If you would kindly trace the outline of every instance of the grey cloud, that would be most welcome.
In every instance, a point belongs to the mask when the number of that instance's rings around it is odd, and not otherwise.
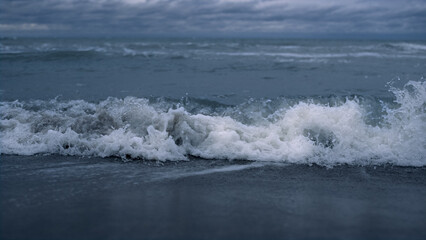
[[[185,0],[171,1],[149,1],[145,3],[132,4],[116,0],[96,1],[72,0],[67,1],[55,0],[17,0],[13,1],[5,0],[0,0],[0,24],[7,27],[3,28],[3,32],[9,33],[54,34],[76,35],[81,34],[141,34],[145,35],[156,34],[182,34],[237,35],[241,33],[250,33],[254,34],[265,33],[373,33],[381,34],[394,33],[407,34],[411,33],[426,35],[426,4],[423,0],[399,1],[395,0],[391,1],[376,0],[368,1],[347,0],[324,4],[313,4],[310,0],[294,1],[245,1],[237,2]],[[31,32],[31,28],[13,28],[13,26],[23,26],[39,26]]]

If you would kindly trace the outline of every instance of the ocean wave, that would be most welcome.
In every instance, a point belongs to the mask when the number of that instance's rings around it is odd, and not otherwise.
[[[209,159],[240,159],[258,161],[275,161],[293,163],[317,164],[331,166],[337,164],[382,164],[389,163],[404,166],[426,166],[426,82],[409,81],[402,89],[390,88],[396,97],[394,102],[369,101],[357,97],[324,101],[313,99],[285,100],[252,100],[237,106],[229,106],[199,102],[188,104],[183,101],[176,102],[163,100],[152,101],[142,98],[128,97],[124,99],[110,98],[98,103],[92,103],[82,100],[65,101],[53,100],[48,101],[8,102],[0,102],[0,154],[32,155],[37,154],[56,154],[82,156],[119,157],[130,159],[138,158],[161,161],[172,160],[187,160],[189,155]],[[372,109],[380,114],[373,122],[371,113]]]
[[[391,45],[393,46],[400,47],[404,49],[404,50],[411,51],[426,51],[426,45],[422,44],[412,43],[395,43]]]
[[[150,58],[155,57],[163,57],[173,59],[181,59],[218,56],[255,57],[270,57],[315,59],[360,58],[368,57],[373,58],[410,58],[425,59],[424,52],[426,45],[415,43],[403,42],[379,44],[342,44],[322,46],[306,42],[295,43],[281,42],[270,42],[266,41],[261,43],[240,41],[233,42],[225,41],[180,41],[176,42],[172,41],[127,41],[122,40],[100,41],[92,41],[86,40],[66,42],[54,41],[34,41],[28,42],[24,40],[5,40],[0,45],[0,55],[14,55],[39,54],[41,57],[47,53],[64,52],[75,52],[75,54],[83,54],[88,52],[105,56],[116,56],[133,57],[137,56]]]
[[[63,57],[65,58],[71,56],[81,56],[83,57],[89,55],[111,56],[116,57],[116,56],[129,57],[158,58],[156,57],[172,59],[185,59],[190,57],[189,53],[181,51],[167,50],[137,49],[126,46],[117,46],[113,47],[103,46],[86,46],[60,47],[51,47],[51,48],[39,46],[31,48],[20,46],[0,46],[0,53],[3,55],[9,55],[14,58],[20,57],[25,58],[30,56],[44,60],[47,56],[49,60],[51,56]]]
[[[426,59],[425,56],[405,54],[388,54],[373,52],[358,52],[336,53],[306,53],[284,52],[216,52],[215,55],[222,55],[242,57],[260,57],[264,56],[269,57],[281,57],[292,58],[315,59],[326,59],[349,58],[362,58],[366,57],[379,58],[411,58]]]

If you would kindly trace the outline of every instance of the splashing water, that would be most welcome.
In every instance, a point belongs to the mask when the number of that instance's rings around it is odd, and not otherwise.
[[[426,160],[426,81],[410,81],[402,89],[390,88],[396,98],[394,102],[378,104],[361,98],[335,100],[333,104],[327,103],[319,103],[315,99],[295,101],[291,104],[275,104],[271,109],[270,100],[262,100],[260,105],[269,107],[269,112],[263,112],[262,108],[252,111],[257,108],[250,102],[233,107],[213,108],[206,103],[191,111],[180,103],[161,101],[152,104],[148,99],[129,97],[124,99],[110,98],[98,103],[92,103],[81,100],[65,101],[53,100],[49,101],[7,102],[0,102],[0,154],[32,155],[37,154],[59,154],[63,155],[135,158],[164,161],[169,160],[187,160],[189,155],[210,159],[240,159],[258,161],[276,161],[294,163],[313,163],[330,166],[337,164],[383,164],[387,163],[404,166],[426,166]],[[368,109],[377,105],[384,109],[376,110],[382,113],[377,123],[373,125]],[[278,101],[286,102],[284,98]]]

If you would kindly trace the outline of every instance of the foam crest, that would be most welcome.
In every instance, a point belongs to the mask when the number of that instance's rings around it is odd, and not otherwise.
[[[279,57],[294,58],[317,59],[327,59],[350,58],[363,58],[367,57],[374,58],[413,58],[424,59],[425,57],[421,55],[399,54],[394,54],[371,52],[358,52],[336,53],[302,53],[280,52],[218,52],[214,54],[221,55],[231,56],[246,57]]]
[[[270,100],[252,100],[238,106],[217,108],[206,106],[197,110],[189,110],[189,105],[178,102],[151,102],[147,99],[130,97],[124,99],[110,98],[98,103],[90,103],[82,100],[74,101],[61,101],[1,102],[0,107],[0,149],[2,154],[32,155],[37,154],[53,154],[108,157],[116,156],[128,159],[138,158],[163,161],[170,160],[186,160],[189,155],[210,159],[240,159],[258,161],[273,161],[293,163],[313,163],[330,166],[337,164],[383,164],[388,163],[406,166],[426,166],[426,144],[426,83],[410,81],[402,89],[390,88],[395,95],[395,102],[379,103],[372,103],[361,98],[345,99],[321,104],[317,99],[288,102],[284,100],[282,104],[272,104]],[[375,110],[382,113],[378,124],[372,124],[370,109],[377,105],[383,107]]]
[[[395,43],[394,46],[401,47],[405,50],[408,51],[426,51],[426,45],[417,43]]]

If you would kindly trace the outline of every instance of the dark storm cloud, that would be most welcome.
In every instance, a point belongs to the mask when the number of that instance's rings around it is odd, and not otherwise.
[[[306,0],[292,1],[286,1],[233,0],[225,1],[215,0],[211,1],[185,0],[170,1],[164,0],[128,0],[124,1],[106,0],[37,0],[0,0],[0,31],[4,33],[59,34],[77,35],[92,34],[140,34],[144,35],[167,34],[234,35],[240,34],[287,33],[344,33],[407,34],[426,34],[426,3],[422,0],[397,1],[393,0],[386,1],[380,0],[365,1],[361,0],[321,1]]]

